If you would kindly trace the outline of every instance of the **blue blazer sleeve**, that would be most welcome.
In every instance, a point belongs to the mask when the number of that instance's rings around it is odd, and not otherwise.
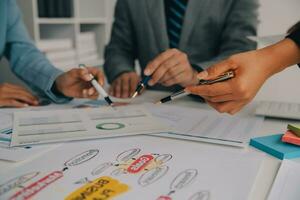
[[[15,1],[16,0],[7,0],[7,17],[5,45],[4,55],[9,61],[13,72],[21,79],[34,89],[41,91],[47,95],[50,99],[57,103],[63,103],[69,100],[68,98],[54,94],[51,89],[57,77],[63,72],[53,66],[39,50],[35,46],[30,39],[21,17],[21,13]]]

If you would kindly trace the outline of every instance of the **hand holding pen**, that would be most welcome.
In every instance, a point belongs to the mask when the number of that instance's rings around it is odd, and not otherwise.
[[[225,81],[234,77],[234,73],[233,71],[229,71],[219,76],[215,79],[208,80],[200,79],[198,85],[198,86],[202,85],[209,85],[220,82]],[[186,90],[187,89],[183,89],[179,91],[174,93],[173,94],[162,99],[158,102],[156,103],[164,103],[180,98],[188,95],[192,93]],[[193,86],[196,87],[198,87],[197,86]]]
[[[89,73],[85,75],[89,76],[89,80],[91,84],[98,93],[100,95],[101,95],[108,104],[108,105],[113,106],[113,103],[110,98],[106,92],[102,87],[97,81],[94,76],[90,73]],[[86,66],[84,64],[80,64],[79,67],[79,68],[84,69],[86,69]]]
[[[169,49],[159,55],[150,62],[149,62],[144,71],[145,81],[140,82],[140,85],[147,83],[150,87],[156,84],[160,84],[164,86],[169,87],[173,85],[179,85],[183,87],[190,85],[194,85],[197,84],[197,71],[192,67],[190,63],[187,55],[183,52],[177,49]],[[138,91],[135,92],[139,93]],[[151,76],[151,78],[148,77]]]

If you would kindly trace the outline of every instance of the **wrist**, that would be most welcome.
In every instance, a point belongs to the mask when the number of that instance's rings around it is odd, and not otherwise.
[[[300,52],[298,47],[292,40],[288,39],[285,39],[280,42],[265,48],[261,49],[257,51],[259,60],[262,60],[263,65],[266,69],[269,76],[271,76],[277,73],[298,62],[299,62]]]
[[[57,96],[65,96],[61,87],[60,88],[59,80],[59,76],[53,84],[51,89],[52,93],[56,95]]]

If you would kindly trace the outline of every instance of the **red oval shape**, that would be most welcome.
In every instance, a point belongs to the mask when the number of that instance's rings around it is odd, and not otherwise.
[[[172,198],[168,196],[161,196],[156,200],[172,200]]]
[[[141,156],[130,165],[127,169],[128,172],[131,173],[137,173],[139,172],[146,167],[149,162],[155,158],[151,155],[143,155]]]
[[[36,194],[45,188],[52,183],[59,179],[63,177],[63,173],[60,171],[54,171],[28,186],[24,188],[8,199],[13,200],[18,200],[16,199],[28,200]]]

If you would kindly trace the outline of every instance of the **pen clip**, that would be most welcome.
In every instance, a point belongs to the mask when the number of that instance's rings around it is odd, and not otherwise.
[[[215,79],[211,80],[202,80],[204,79],[199,80],[199,85],[208,85],[213,84],[219,82],[220,82],[233,78],[235,75],[233,71],[229,71],[221,75]]]

